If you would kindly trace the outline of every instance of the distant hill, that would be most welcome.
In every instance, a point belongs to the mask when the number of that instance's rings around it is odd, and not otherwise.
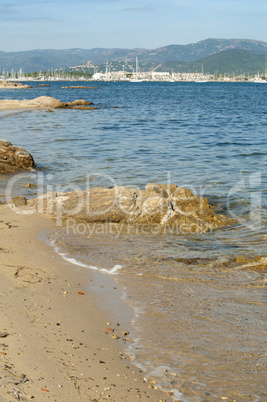
[[[158,70],[166,67],[177,69],[185,67],[192,71],[199,70],[201,64],[203,64],[204,70],[210,72],[217,70],[220,72],[232,72],[241,70],[237,60],[240,56],[240,62],[248,62],[247,58],[249,58],[250,71],[257,71],[262,59],[263,55],[267,55],[267,43],[262,41],[239,39],[209,39],[186,45],[171,45],[154,49],[106,49],[98,48],[86,50],[87,49],[45,50],[37,50],[18,52],[0,52],[0,59],[2,70],[11,72],[11,69],[18,71],[21,67],[25,73],[36,71],[47,71],[51,69],[57,69],[83,65],[102,65],[107,62],[112,63],[112,65],[135,67],[135,60],[137,56],[141,68],[153,68]],[[245,53],[235,53],[232,51],[245,51]],[[227,63],[229,67],[227,71]],[[218,69],[218,62],[220,65]]]
[[[211,75],[218,74],[223,74],[228,75],[232,74],[239,75],[241,74],[252,75],[259,73],[264,76],[265,70],[265,54],[258,54],[243,50],[227,50],[204,58],[189,62],[184,62],[180,63],[174,62],[168,62],[164,63],[160,66],[160,70],[156,69],[156,71],[167,71],[172,70],[175,72],[201,72],[203,67],[203,72]]]

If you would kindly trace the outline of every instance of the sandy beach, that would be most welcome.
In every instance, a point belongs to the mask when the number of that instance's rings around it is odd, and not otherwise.
[[[1,245],[0,252],[1,298],[0,319],[0,362],[1,380],[0,397],[1,401],[19,400],[54,401],[133,401],[137,400],[170,401],[172,398],[159,390],[153,379],[147,379],[146,374],[135,367],[124,352],[124,346],[129,340],[131,328],[131,313],[126,305],[120,301],[120,291],[113,280],[97,277],[91,272],[79,269],[63,260],[42,239],[45,234],[56,229],[54,222],[43,216],[17,214],[7,205],[0,205],[0,216]],[[111,312],[111,306],[107,306],[107,311],[101,310],[97,301],[100,298],[117,303],[120,307],[120,313],[123,317],[121,323]],[[94,292],[87,291],[90,281],[94,288]]]

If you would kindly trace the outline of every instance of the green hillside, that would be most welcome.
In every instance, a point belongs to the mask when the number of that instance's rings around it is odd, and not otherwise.
[[[207,39],[198,42],[185,45],[170,45],[154,49],[107,49],[103,48],[85,49],[68,49],[62,50],[44,49],[16,52],[4,52],[0,51],[0,58],[2,70],[11,72],[11,70],[18,71],[21,69],[26,73],[34,71],[47,71],[53,69],[65,69],[76,66],[89,65],[92,67],[101,65],[103,71],[106,62],[110,63],[115,66],[125,65],[125,69],[130,69],[135,68],[135,61],[137,56],[141,68],[147,71],[153,69],[164,70],[173,68],[176,71],[196,71],[201,71],[201,64],[204,64],[204,70],[213,74],[217,70],[223,73],[257,72],[259,70],[263,72],[262,61],[262,55],[267,55],[267,43],[262,41],[239,39]]]
[[[213,74],[238,75],[243,74],[250,75],[257,74],[264,75],[265,71],[265,54],[259,54],[244,50],[227,50],[207,57],[190,62],[176,63],[178,62],[168,62],[164,63],[157,68],[156,71],[167,71],[173,69],[174,72],[201,72],[203,67],[203,73],[215,75]]]

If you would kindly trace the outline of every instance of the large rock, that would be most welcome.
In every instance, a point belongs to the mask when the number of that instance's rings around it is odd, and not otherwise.
[[[22,83],[6,81],[0,81],[0,89],[24,89],[33,88],[33,87],[26,84],[22,84]]]
[[[92,103],[85,100],[77,100],[72,102],[68,102],[64,103],[59,100],[52,97],[42,96],[31,100],[9,100],[11,99],[0,100],[0,110],[21,109],[50,109],[67,108],[71,109],[75,108],[75,109],[79,108],[88,110],[89,109],[97,109],[95,108],[87,108],[86,105],[92,105]]]
[[[111,189],[103,188],[93,188],[89,190],[66,193],[50,193],[32,200],[28,200],[28,206],[41,213],[47,213],[53,215],[59,223],[68,218],[73,218],[78,221],[89,222],[111,222],[123,224],[127,224],[144,225],[148,227],[155,225],[166,228],[166,227],[181,233],[204,233],[213,229],[231,224],[233,220],[227,219],[225,216],[216,214],[213,207],[208,203],[207,199],[192,194],[190,190],[172,185],[168,186],[151,183],[147,185],[145,190],[116,186]]]
[[[35,169],[36,165],[31,154],[30,154],[25,150],[21,148],[14,146],[9,142],[4,140],[0,140],[0,173],[13,173],[25,170],[30,170]]]

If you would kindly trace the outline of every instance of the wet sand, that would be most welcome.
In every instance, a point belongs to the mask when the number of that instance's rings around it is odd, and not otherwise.
[[[44,242],[38,238],[39,233],[56,230],[54,222],[42,216],[17,214],[6,205],[0,205],[0,289],[1,293],[0,316],[0,366],[1,378],[0,397],[1,401],[16,399],[27,400],[33,397],[37,401],[100,401],[104,400],[121,401],[149,400],[154,401],[170,401],[171,397],[160,391],[152,379],[144,380],[146,374],[135,367],[123,351],[128,341],[122,333],[130,330],[131,317],[125,305],[124,317],[119,327],[109,312],[101,310],[96,301],[97,296],[109,300],[113,299],[119,303],[119,291],[110,280],[102,282],[88,271],[80,270],[65,262]],[[88,291],[88,282],[95,289],[94,293]],[[120,336],[118,340],[114,335]]]

